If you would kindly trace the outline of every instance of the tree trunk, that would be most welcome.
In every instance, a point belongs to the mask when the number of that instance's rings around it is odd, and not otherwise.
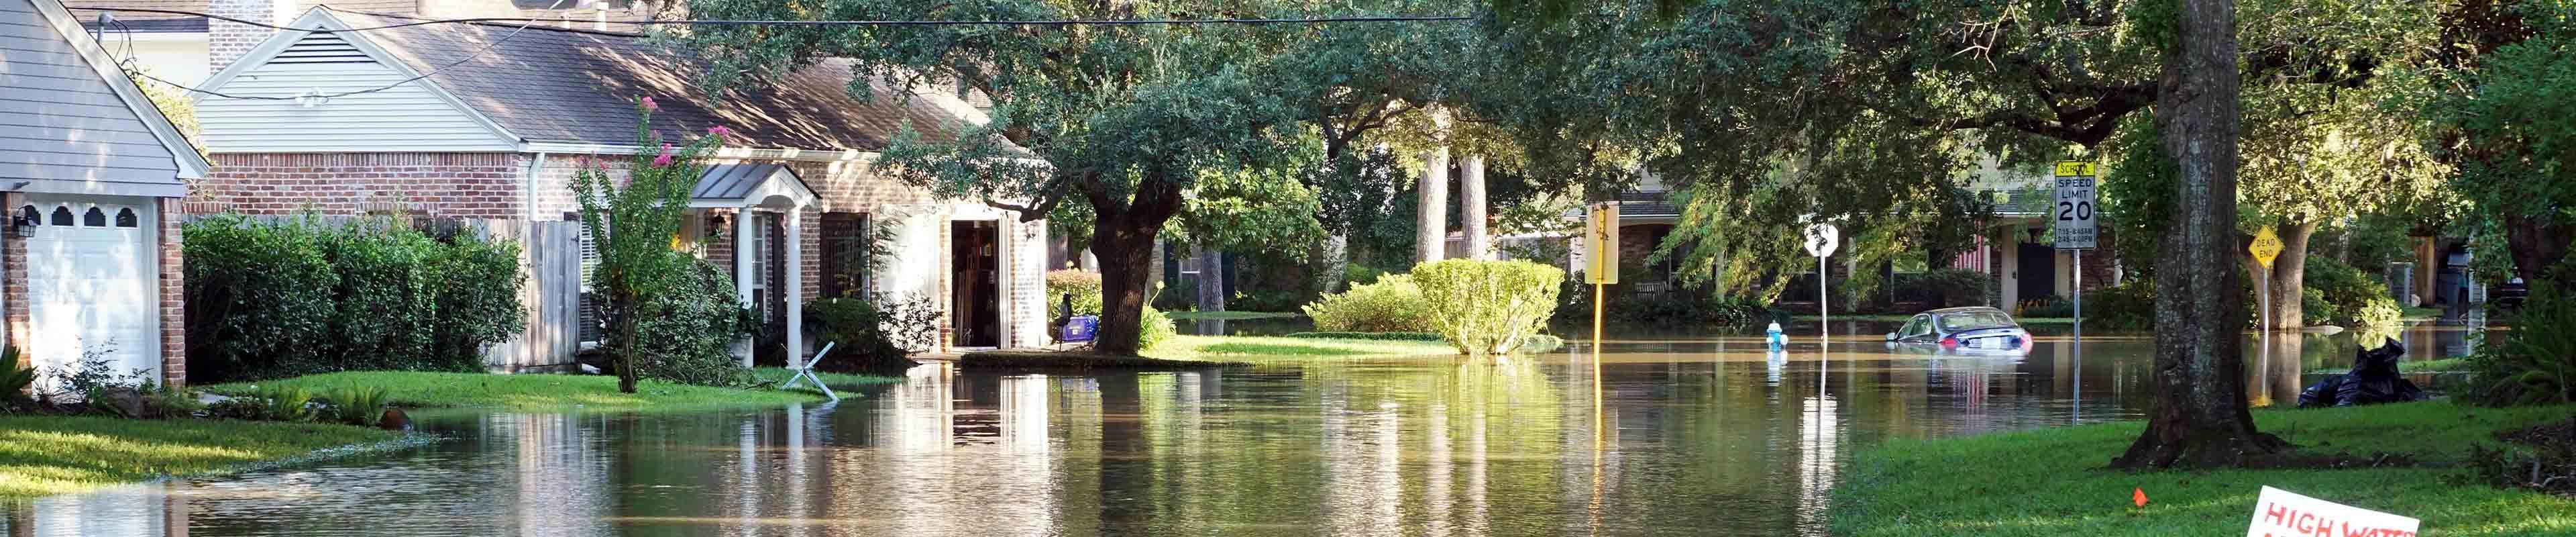
[[[1225,284],[1222,253],[1208,249],[1202,244],[1192,244],[1193,257],[1199,269],[1195,284],[1196,294],[1195,303],[1197,311],[1226,311],[1225,301],[1228,294]]]
[[[1487,223],[1488,213],[1485,176],[1485,162],[1482,156],[1468,156],[1463,161],[1459,180],[1462,227],[1466,258],[1477,260],[1489,260],[1494,259]]]
[[[2267,275],[2271,309],[2271,325],[2273,331],[2296,331],[2304,327],[2302,295],[2304,287],[2304,269],[2307,252],[2317,224],[2308,223],[2277,226],[2276,230],[2283,247]],[[2248,264],[2259,269],[2259,264]],[[2264,288],[2258,288],[2256,292],[2263,292]]]
[[[1092,248],[1101,261],[1103,309],[1094,350],[1105,354],[1135,355],[1139,349],[1142,310],[1153,287],[1149,258],[1155,250],[1158,231],[1180,208],[1181,193],[1168,181],[1150,177],[1142,181],[1130,200],[1122,204],[1112,194],[1097,190],[1087,193],[1096,215]]]
[[[2552,277],[2551,270],[2561,264],[2569,252],[2571,240],[2576,240],[2576,225],[2551,222],[2548,216],[2536,217],[2508,213],[2504,218],[2504,231],[2508,250],[2514,265],[2514,275],[2528,282],[2537,282]]]
[[[637,301],[633,296],[619,296],[614,298],[611,305],[616,325],[614,332],[617,336],[613,357],[613,365],[619,380],[620,393],[635,393],[639,375],[635,364],[637,357],[639,345],[636,309]]]
[[[2256,430],[2246,404],[2241,328],[2234,313],[2243,311],[2235,237],[2239,126],[2237,47],[2234,40],[2235,0],[2182,0],[2177,43],[2167,57],[2159,85],[2156,111],[2165,150],[2177,161],[2179,174],[2174,211],[2163,242],[2163,265],[2157,272],[2156,323],[2158,334],[2154,359],[2154,402],[2145,431],[2111,466],[2122,468],[2238,467],[2253,459],[2287,450],[2286,442]]]
[[[1313,267],[1311,274],[1314,286],[1318,293],[1333,293],[1341,291],[1346,281],[1347,251],[1348,237],[1345,233],[1330,233],[1321,241],[1309,249],[1309,263]]]
[[[1445,257],[1445,242],[1447,214],[1449,150],[1445,145],[1433,150],[1425,159],[1423,174],[1417,179],[1417,263],[1425,263],[1440,260]]]

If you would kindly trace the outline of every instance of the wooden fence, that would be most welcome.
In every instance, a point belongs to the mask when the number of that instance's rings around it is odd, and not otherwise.
[[[519,295],[526,323],[520,333],[486,348],[483,353],[485,367],[492,372],[553,372],[576,368],[575,356],[581,339],[581,284],[583,253],[580,223],[485,219],[415,219],[414,227],[430,230],[468,230],[489,239],[514,241],[520,244],[523,281]],[[346,225],[375,218],[366,216],[301,214],[297,215],[245,215],[254,220],[268,222],[300,220],[330,225]],[[213,216],[209,214],[188,214],[183,219],[193,221]]]
[[[520,293],[526,324],[523,332],[485,350],[486,368],[495,372],[558,371],[573,368],[581,334],[580,326],[582,246],[579,222],[537,222],[498,220],[476,220],[474,225],[489,237],[517,241],[522,245],[525,280]]]

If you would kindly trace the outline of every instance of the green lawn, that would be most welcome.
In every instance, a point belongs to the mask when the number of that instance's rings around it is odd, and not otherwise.
[[[2419,467],[2333,470],[2242,470],[2130,473],[2102,468],[2134,439],[2143,424],[2126,422],[1932,440],[1895,440],[1854,453],[1835,492],[1831,518],[1836,534],[1868,536],[1962,535],[2233,535],[2243,533],[2260,486],[2272,486],[2318,498],[2423,519],[2425,535],[2576,535],[2576,499],[2492,488],[2463,481],[2466,470],[2455,468],[2472,444],[2495,445],[2491,432],[2569,417],[2576,405],[2518,409],[2478,409],[2440,401],[2317,410],[2264,410],[2254,413],[2260,428],[2315,453],[2349,452],[2365,458],[2376,452],[2409,452],[2425,465]],[[2152,501],[2141,513],[2131,513],[2132,488],[2142,488]]]
[[[2402,373],[2432,373],[2465,372],[2467,367],[2467,358],[2446,358],[2433,360],[2413,361],[2405,361],[2398,364]],[[2309,373],[2347,373],[2352,367],[2348,365],[2343,366],[2327,367],[2307,371]]]
[[[263,386],[281,384],[304,388],[319,395],[334,389],[355,386],[371,386],[387,389],[391,404],[407,407],[476,407],[526,411],[583,410],[631,411],[662,411],[781,405],[820,400],[820,396],[810,392],[708,387],[647,380],[639,382],[637,394],[618,393],[616,377],[603,375],[503,374],[376,371],[331,373],[248,383],[234,383],[200,386],[202,391],[230,395],[250,394],[253,385]]]
[[[90,416],[0,416],[0,500],[75,492],[158,477],[223,474],[258,465],[313,456],[321,449],[333,454],[404,445],[396,433],[347,425],[190,419],[172,420],[135,420]]]
[[[2443,310],[2439,308],[2423,307],[2405,307],[2401,309],[2401,320],[2429,320],[2438,318],[2443,314]]]
[[[1191,311],[1164,312],[1171,319],[1177,321],[1278,319],[1303,317],[1302,313],[1286,312],[1224,311],[1205,312]]]
[[[1426,341],[1303,338],[1256,336],[1210,336],[1180,335],[1142,353],[1149,357],[1180,360],[1283,360],[1329,358],[1357,358],[1456,354],[1455,348],[1444,342]]]

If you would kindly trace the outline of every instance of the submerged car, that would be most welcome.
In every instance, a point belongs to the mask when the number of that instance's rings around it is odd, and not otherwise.
[[[1893,344],[1937,346],[1944,351],[1976,351],[2018,353],[2028,351],[2033,345],[2033,337],[2004,311],[1989,307],[1960,307],[1934,310],[1914,315],[1898,331],[1887,334],[1887,340]]]

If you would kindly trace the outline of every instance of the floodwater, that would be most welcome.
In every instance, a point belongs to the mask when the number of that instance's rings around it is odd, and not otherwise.
[[[1885,439],[1933,437],[2138,417],[2145,403],[2149,338],[2139,334],[2086,334],[2082,345],[2041,325],[2042,341],[2023,357],[1949,356],[1889,347],[1877,338],[1884,325],[1854,322],[1821,353],[1809,326],[1786,353],[1767,353],[1752,336],[1632,335],[1603,345],[1500,364],[1434,357],[1168,372],[1068,375],[996,374],[925,364],[906,381],[828,405],[682,415],[492,414],[423,421],[422,428],[454,438],[430,447],[221,478],[167,481],[0,507],[0,535],[1253,535],[1818,535],[1828,527],[1824,512],[1841,464],[1853,450]],[[2302,371],[2349,363],[2351,335],[2282,338],[2268,361],[2249,348],[2249,396],[2258,402],[2294,401]],[[2426,324],[2402,332],[2414,359],[2467,352],[2468,331]]]

